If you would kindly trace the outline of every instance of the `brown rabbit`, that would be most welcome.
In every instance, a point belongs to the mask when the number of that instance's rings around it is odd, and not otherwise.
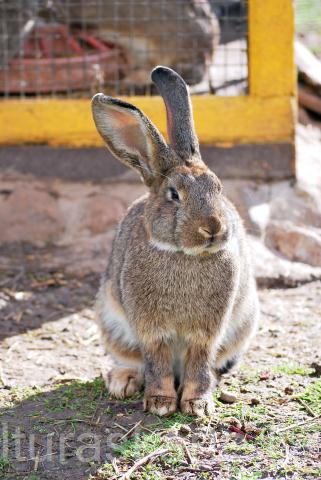
[[[135,393],[145,384],[144,407],[159,416],[174,413],[179,404],[184,413],[199,415],[209,414],[213,408],[212,393],[220,375],[233,366],[246,348],[256,326],[258,315],[258,302],[255,282],[252,274],[244,228],[235,207],[224,197],[219,179],[202,161],[193,123],[191,104],[186,84],[177,73],[167,67],[156,67],[152,73],[152,79],[158,88],[166,104],[170,142],[170,147],[156,128],[142,112],[132,105],[99,93],[92,100],[93,116],[98,130],[110,150],[119,160],[140,173],[150,192],[133,204],[120,224],[114,242],[111,257],[97,297],[97,317],[106,341],[107,350],[115,363],[106,376],[106,383],[111,395],[122,399]],[[179,385],[178,392],[175,387],[176,381]]]
[[[119,88],[126,91],[126,87],[149,85],[149,71],[158,62],[168,65],[179,70],[180,74],[186,76],[191,84],[201,82],[206,76],[219,40],[220,32],[218,19],[212,11],[208,0],[164,0],[160,1],[150,0],[139,1],[131,0],[116,2],[87,2],[76,0],[69,2],[54,1],[57,8],[61,4],[60,12],[65,20],[69,20],[73,24],[80,23],[82,27],[92,28],[100,39],[113,42],[124,47],[130,63],[124,71],[125,76],[120,82]]]
[[[218,19],[211,9],[208,0],[156,0],[91,1],[75,0],[71,1],[59,0],[21,0],[15,2],[11,0],[2,0],[1,4],[4,21],[0,23],[0,69],[21,49],[21,40],[32,23],[39,19],[51,22],[55,20],[76,28],[88,29],[99,39],[122,46],[130,63],[123,70],[124,78],[119,79],[118,89],[126,92],[133,87],[143,87],[149,84],[149,71],[157,61],[174,67],[193,84],[200,82],[208,75],[208,67],[212,62],[212,58],[219,42],[220,30]],[[108,74],[105,81],[108,85]]]

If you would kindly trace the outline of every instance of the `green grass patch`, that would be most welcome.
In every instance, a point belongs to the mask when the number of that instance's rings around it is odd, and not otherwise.
[[[134,461],[151,453],[159,448],[167,448],[171,451],[171,455],[162,457],[162,462],[168,465],[174,466],[179,464],[184,459],[184,453],[181,445],[164,440],[158,432],[148,434],[144,434],[136,435],[122,444],[114,449],[115,453],[124,459],[129,459]]]
[[[321,4],[320,0],[296,0],[295,18],[296,22],[296,31],[300,34],[304,36],[305,43],[307,43],[307,47],[313,52],[320,57],[321,55],[321,44],[320,40],[321,34]]]
[[[308,376],[315,371],[311,368],[300,364],[296,364],[294,363],[292,364],[282,364],[272,367],[272,371],[275,373],[278,373],[291,376],[292,375]]]
[[[300,400],[306,404],[312,412],[316,415],[321,415],[321,380],[317,380],[309,385],[303,392],[295,397],[295,399]]]
[[[2,414],[10,413],[11,409],[19,408],[23,403],[29,411],[28,415],[31,423],[30,427],[35,434],[46,434],[51,431],[53,425],[63,429],[71,427],[75,431],[76,427],[82,422],[91,422],[93,416],[99,407],[102,398],[107,399],[108,395],[105,389],[104,383],[101,378],[97,378],[90,382],[72,381],[68,383],[58,384],[51,388],[34,389],[16,388],[8,394],[9,401],[2,405]],[[112,414],[111,407],[106,407],[104,413]],[[64,418],[57,418],[56,413],[61,413]],[[30,413],[30,405],[32,409]]]
[[[103,480],[108,480],[113,476],[115,475],[115,472],[113,467],[112,464],[108,463],[106,463],[102,465],[94,476],[90,475],[88,479],[89,480],[98,480],[96,479]]]
[[[320,0],[296,0],[296,13],[295,17],[296,21],[296,28],[299,33],[303,33],[307,31],[313,27],[316,31],[321,32],[321,4]]]
[[[241,468],[236,468],[230,478],[230,480],[257,480],[262,478],[262,473],[258,471],[256,472],[248,472]]]
[[[228,405],[224,405],[217,401],[217,405],[221,407],[219,411],[215,412],[218,416],[218,420],[224,422],[224,419],[230,417],[234,417],[242,423],[249,422],[257,422],[258,426],[261,422],[266,423],[268,414],[269,413],[267,409],[264,405],[251,406],[242,402],[238,402],[234,404]]]
[[[0,457],[0,473],[4,473],[5,472],[10,468],[11,464],[10,460],[8,458],[4,457]]]
[[[224,451],[228,453],[233,453],[238,454],[240,453],[244,455],[248,455],[254,453],[257,449],[258,448],[254,445],[245,441],[241,443],[237,443],[233,441],[229,442],[231,443],[226,444]]]
[[[177,412],[170,417],[162,419],[157,423],[156,422],[155,426],[161,426],[166,429],[172,428],[174,427],[178,427],[182,425],[189,424],[195,421],[195,417],[183,414],[184,413]]]
[[[140,479],[143,480],[166,480],[166,477],[160,468],[152,464],[149,464],[141,470],[140,475]]]
[[[37,387],[16,387],[11,389],[10,394],[10,400],[5,400],[6,404],[0,407],[10,408],[24,401],[37,401],[39,406],[41,405],[52,411],[59,411],[68,408],[72,410],[77,410],[82,404],[86,404],[88,399],[91,403],[95,402],[104,396],[108,396],[102,379],[99,377],[92,381],[86,382],[75,380],[68,383],[56,384],[53,389]],[[40,413],[36,411],[32,414],[36,416]]]
[[[143,456],[147,455],[157,449],[163,444],[162,439],[160,435],[156,433],[136,435],[122,444],[118,446],[114,449],[115,453],[122,457],[126,459],[130,459],[134,460]]]

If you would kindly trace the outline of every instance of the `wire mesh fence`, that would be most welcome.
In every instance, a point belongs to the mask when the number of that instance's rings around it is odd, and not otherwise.
[[[158,64],[164,64],[177,70],[191,86],[192,93],[213,93],[219,95],[238,95],[247,93],[248,62],[247,55],[247,2],[242,0],[18,0],[0,0],[0,93],[3,97],[16,96],[63,96],[75,98],[89,95],[100,90],[112,95],[156,94],[149,78],[151,69]]]
[[[321,59],[321,4],[320,0],[295,0],[296,24],[296,31],[298,36],[305,44],[308,47]]]

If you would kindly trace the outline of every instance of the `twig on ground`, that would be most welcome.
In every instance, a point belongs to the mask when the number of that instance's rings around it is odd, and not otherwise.
[[[127,433],[127,429],[121,425],[115,422],[114,423],[115,427],[116,426]]]
[[[95,420],[94,425],[98,425],[96,426],[100,425],[100,422],[101,416],[100,414],[97,418],[97,420]]]
[[[160,456],[166,455],[171,452],[170,451],[169,449],[159,449],[154,451],[142,458],[136,462],[134,464],[127,472],[120,477],[120,480],[129,480],[134,472],[139,468],[144,465]]]
[[[318,416],[317,415],[302,399],[297,397],[297,398],[294,399],[296,400],[305,408],[308,413],[309,413],[314,417]]]
[[[123,440],[127,437],[141,424],[143,420],[138,421],[130,430],[128,430],[119,440],[119,442]]]
[[[7,385],[7,381],[4,374],[3,369],[3,368],[0,364],[0,382],[5,388]]]
[[[0,287],[3,287],[11,283],[11,289],[13,290],[16,288],[18,281],[22,278],[25,273],[25,267],[23,266],[24,267],[20,267],[20,269],[17,275],[16,275],[12,278],[7,279],[1,282],[0,283]]]
[[[103,394],[101,392],[99,399],[98,399],[96,407],[93,414],[91,418],[91,422],[94,422],[94,419],[96,415],[98,410],[101,403],[102,397]]]
[[[146,431],[150,433],[154,433],[154,431],[150,429],[145,426],[142,425],[141,428]]]
[[[283,464],[283,469],[288,464],[290,452],[290,449],[288,444],[285,444],[285,458]]]
[[[40,423],[49,423],[52,425],[57,425],[62,424],[67,422],[70,423],[84,423],[88,425],[95,426],[100,426],[103,424],[99,423],[90,421],[91,420],[80,419],[73,417],[66,418],[62,419],[58,419],[47,417],[43,419],[41,418],[37,417],[37,421]],[[33,414],[32,417],[34,417]],[[27,415],[30,416],[32,415]]]
[[[37,471],[39,466],[40,458],[40,452],[38,451],[35,458],[34,467],[34,471]]]
[[[97,334],[92,335],[89,339],[83,340],[83,344],[84,346],[88,346],[92,343],[99,340],[100,338],[101,337]]]
[[[270,405],[267,406],[268,411],[264,414],[272,418],[276,418],[280,415],[280,411],[275,408],[274,406]],[[277,410],[278,413],[274,412],[271,412],[270,410],[271,408]]]
[[[221,442],[218,441],[217,433],[215,429],[214,431],[214,435],[213,433],[214,437],[216,446],[217,445]]]
[[[60,453],[57,451],[42,455],[40,459],[39,457],[39,461],[41,459],[44,459],[48,457],[52,457],[57,455]],[[26,459],[27,462],[36,461],[39,454],[39,452],[37,452],[37,455],[33,457],[27,458]],[[30,472],[31,471],[27,472],[30,473]]]
[[[111,461],[114,470],[117,475],[120,475],[120,471],[117,463],[117,459],[115,457],[112,459],[112,463]]]
[[[207,438],[208,434],[209,436],[209,431],[212,425],[210,420],[207,425],[206,432],[205,434]]]
[[[311,423],[321,418],[321,414],[317,416],[301,422],[295,423],[297,424],[292,424],[286,427],[273,431],[272,432],[272,433],[277,434],[306,424]]]
[[[194,460],[185,442],[186,441],[182,441],[182,444],[189,464],[193,464],[194,462]]]
[[[7,363],[9,361],[8,358],[11,353],[15,350],[20,343],[20,341],[18,340],[16,341],[10,346],[6,352],[5,357],[6,357],[5,362]]]
[[[186,467],[180,468],[179,472],[183,472],[186,471],[194,473],[208,472],[212,472],[214,467],[200,466],[196,468],[197,467],[193,467],[187,466]]]
[[[44,346],[30,345],[29,347],[28,345],[28,350],[37,351],[37,350],[40,351],[47,351],[56,349],[52,346]]]

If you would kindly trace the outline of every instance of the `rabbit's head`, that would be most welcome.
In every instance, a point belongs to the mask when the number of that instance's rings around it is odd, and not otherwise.
[[[233,235],[236,216],[234,208],[223,195],[220,181],[201,159],[198,140],[195,133],[191,103],[187,87],[183,79],[174,71],[165,67],[156,67],[152,73],[152,78],[164,100],[166,106],[168,130],[170,145],[168,145],[157,129],[139,109],[128,103],[98,93],[93,98],[92,103],[93,115],[96,126],[111,152],[122,162],[139,172],[151,192],[145,206],[145,225],[151,242],[159,249],[171,251],[180,251],[190,255],[216,252],[225,247]]]

